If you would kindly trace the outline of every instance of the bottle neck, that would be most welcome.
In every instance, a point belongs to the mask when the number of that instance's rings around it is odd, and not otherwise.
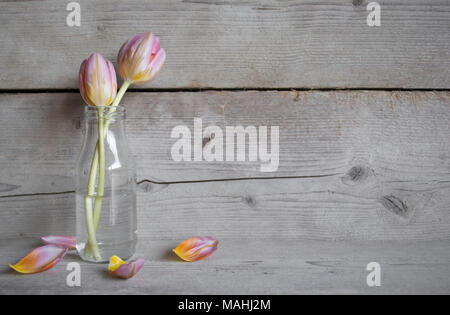
[[[124,107],[120,106],[113,107],[109,106],[85,106],[84,117],[86,121],[98,121],[101,117],[104,122],[109,122],[109,124],[125,120],[126,116],[126,110]]]
[[[84,114],[84,126],[85,142],[93,141],[97,141],[99,133],[99,129],[102,128],[105,139],[105,141],[125,141],[125,129],[124,124],[126,117],[126,112],[125,108],[119,106],[117,107],[102,107],[86,106]],[[114,146],[114,143],[110,144]]]

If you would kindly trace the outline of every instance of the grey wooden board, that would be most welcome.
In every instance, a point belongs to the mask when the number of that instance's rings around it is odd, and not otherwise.
[[[373,91],[321,92],[247,92],[153,93],[129,93],[122,102],[128,109],[127,127],[132,151],[136,157],[138,180],[169,182],[291,176],[310,177],[328,176],[338,181],[341,188],[352,186],[350,190],[381,184],[413,189],[417,191],[447,187],[449,179],[450,135],[449,92],[377,92]],[[4,196],[20,194],[49,193],[73,190],[73,165],[81,144],[81,119],[84,106],[78,93],[31,94],[0,94],[0,194]],[[280,164],[277,173],[260,173],[260,162],[174,162],[170,150],[177,139],[170,138],[173,127],[184,125],[192,130],[195,117],[202,118],[204,127],[215,124],[223,129],[227,126],[280,126]],[[352,184],[354,166],[364,171],[356,175],[357,182]]]
[[[146,237],[179,238],[190,235],[208,233],[227,238],[240,238],[340,240],[441,240],[450,238],[449,193],[449,93],[363,92],[250,92],[161,93],[132,93],[124,100],[129,106],[128,126],[132,147],[136,154],[140,186],[139,205],[141,234]],[[78,94],[4,94],[0,96],[0,168],[2,193],[0,199],[2,216],[0,234],[3,239],[57,233],[65,234],[74,226],[73,161],[80,144],[79,117],[82,110]],[[192,124],[193,117],[203,117],[205,124],[280,125],[280,170],[274,173],[260,173],[258,165],[250,164],[193,162],[177,163],[170,158],[170,146],[176,140],[169,137],[173,126]]]
[[[97,265],[82,263],[76,254],[70,254],[59,264],[45,273],[25,276],[16,273],[7,267],[7,263],[14,263],[20,259],[38,243],[34,240],[8,241],[0,241],[1,254],[0,259],[0,294],[201,294],[450,294],[450,243],[441,241],[429,242],[327,242],[284,240],[252,240],[222,239],[217,252],[206,260],[195,263],[184,263],[178,260],[170,250],[177,245],[179,240],[160,240],[151,238],[141,240],[137,255],[146,259],[145,267],[131,280],[125,281],[111,278],[107,273],[107,265]],[[366,283],[367,272],[366,267],[372,260],[381,264],[381,287],[369,288]],[[66,278],[71,271],[66,271],[66,265],[71,262],[81,263],[81,288],[69,288],[66,284]]]
[[[266,87],[377,88],[450,88],[450,2],[441,0],[407,0],[379,1],[382,6],[382,27],[367,27],[367,1],[333,0],[317,3],[309,0],[281,1],[270,0],[256,1],[176,0],[142,1],[78,0],[82,8],[81,27],[67,27],[66,22],[66,1],[50,0],[46,1],[0,1],[0,89],[39,89],[78,88],[76,73],[82,60],[96,50],[114,61],[120,45],[135,33],[150,30],[159,35],[168,55],[166,67],[150,87],[157,88],[206,88]]]
[[[240,239],[264,239],[277,240],[282,243],[285,239],[318,240],[334,241],[339,240],[407,240],[414,241],[450,239],[450,225],[448,199],[448,188],[439,188],[427,191],[399,189],[379,195],[358,188],[345,192],[336,191],[340,178],[332,179],[309,179],[247,180],[166,185],[143,183],[139,185],[138,204],[138,223],[139,235],[146,237],[168,239],[183,239],[195,235],[213,235],[219,238]],[[34,237],[51,234],[73,235],[75,231],[75,195],[71,193],[0,198],[0,239]]]

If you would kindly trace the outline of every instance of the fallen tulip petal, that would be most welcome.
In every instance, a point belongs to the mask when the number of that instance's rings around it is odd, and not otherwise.
[[[35,249],[25,256],[21,261],[14,265],[8,265],[12,268],[19,273],[28,274],[38,273],[49,269],[61,261],[66,254],[69,249],[51,245],[47,245]]]
[[[71,249],[76,249],[76,238],[67,236],[59,236],[49,235],[51,236],[47,236],[41,237],[42,242],[45,244],[49,245],[53,245],[64,248]]]
[[[174,251],[180,258],[186,261],[191,262],[197,261],[206,258],[211,255],[217,250],[218,246],[218,241],[211,237],[194,237],[184,241],[180,244],[178,246]]]
[[[117,256],[111,256],[110,263],[108,268],[109,272],[112,276],[117,277],[123,279],[128,279],[134,276],[145,264],[145,260],[141,258],[127,264],[127,263]]]

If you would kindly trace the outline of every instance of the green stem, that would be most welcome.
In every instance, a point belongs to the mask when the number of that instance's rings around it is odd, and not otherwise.
[[[101,258],[96,238],[96,234],[94,228],[92,209],[92,197],[86,195],[85,200],[86,222],[87,226],[88,236],[88,242],[85,248],[85,255],[87,259],[90,255],[90,251],[92,251],[95,260],[100,260]]]
[[[98,184],[98,191],[97,196],[94,203],[94,212],[93,216],[95,233],[97,232],[99,223],[102,205],[102,201],[104,190],[104,143],[103,146],[103,170],[102,169],[102,163],[100,160],[100,170]],[[116,97],[108,111],[107,115],[114,113],[117,109],[117,107],[131,83],[130,81],[125,81],[118,92]],[[100,159],[101,154],[99,154],[100,148],[102,147],[101,142],[105,143],[104,142],[104,138],[106,137],[109,125],[111,124],[109,119],[103,127],[102,137],[99,133],[99,139],[96,146],[96,151],[94,155],[98,155]],[[103,176],[101,181],[100,174],[103,171]],[[99,129],[100,127],[100,115],[99,117]]]
[[[104,149],[104,117],[103,109],[98,109],[98,140],[92,162],[88,185],[88,194],[85,199],[86,219],[88,234],[88,245],[84,255],[90,255],[90,251],[91,249],[96,261],[101,259],[96,238],[96,232],[98,224],[98,217],[96,217],[97,213],[95,211],[96,207],[101,209],[101,204],[104,193],[105,162]],[[92,210],[92,197],[95,192],[95,177],[97,172],[97,168],[99,169],[98,182],[98,189],[94,204],[94,213]],[[97,224],[94,223],[97,218]]]
[[[97,175],[98,167],[98,145],[97,143],[95,150],[91,163],[91,168],[89,177],[88,188],[88,196],[94,197],[95,193],[95,183]]]
[[[109,114],[115,111],[117,106],[119,105],[126,91],[131,84],[131,82],[129,81],[124,81],[122,85],[117,94],[117,95],[112,104],[110,107],[108,114]]]
[[[88,189],[87,193],[85,197],[85,204],[86,216],[88,231],[88,236],[90,236],[89,227],[90,222],[87,220],[92,220],[87,216],[91,215],[91,219],[93,214],[92,209],[92,199],[95,193],[95,184],[98,166],[98,151],[97,148],[91,162],[91,167],[89,177],[88,185]],[[86,258],[89,258],[91,255],[91,246],[90,239],[88,239],[88,243],[86,244],[84,253]]]
[[[85,256],[89,258],[91,250],[96,261],[101,259],[96,238],[101,211],[102,199],[104,192],[104,177],[105,169],[104,142],[109,124],[108,120],[105,127],[103,123],[103,112],[99,111],[98,135],[99,135],[91,163],[88,185],[88,191],[85,200],[86,219],[88,235],[88,242],[85,248]],[[116,111],[117,107],[131,83],[132,82],[125,81],[119,91],[108,112],[108,115]],[[100,163],[100,168],[98,186],[98,194],[95,196],[95,184],[95,183]],[[94,210],[92,212],[92,199],[95,197],[94,206]]]
[[[103,109],[98,109],[98,146],[97,144],[98,151],[98,156],[99,172],[98,179],[97,194],[95,199],[94,208],[94,217],[93,215],[95,231],[97,230],[102,202],[102,199],[104,195],[105,166],[105,152],[104,139],[105,141],[104,134],[104,125],[105,123]]]

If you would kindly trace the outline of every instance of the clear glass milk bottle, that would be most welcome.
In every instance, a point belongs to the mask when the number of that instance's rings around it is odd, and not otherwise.
[[[111,256],[116,255],[125,260],[134,255],[137,242],[136,181],[134,164],[129,149],[125,131],[125,125],[126,111],[124,107],[104,107],[86,106],[84,114],[84,135],[81,151],[78,158],[76,170],[76,213],[77,249],[82,259],[92,262],[108,262]],[[99,128],[102,132],[104,138],[99,141],[100,137]]]

